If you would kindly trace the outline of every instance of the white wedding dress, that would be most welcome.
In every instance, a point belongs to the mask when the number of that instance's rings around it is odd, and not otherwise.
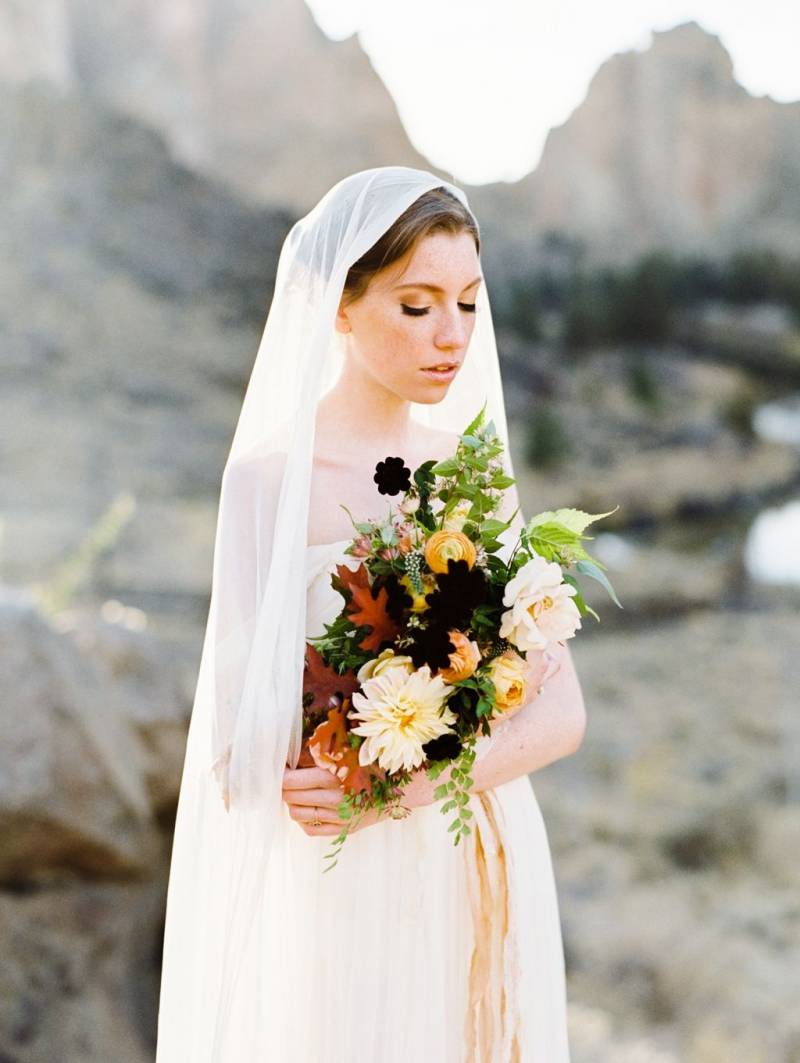
[[[258,1043],[267,1063],[545,1063],[568,1061],[562,943],[549,848],[543,823],[528,777],[524,776],[471,797],[473,831],[456,846],[439,802],[416,809],[403,820],[389,819],[356,832],[345,840],[335,867],[325,870],[334,836],[309,836],[289,815],[287,806],[273,845],[257,933],[262,936],[259,1000],[269,1019],[251,1042],[252,1031],[242,1030],[243,1043]],[[307,547],[307,636],[319,635],[341,609],[342,597],[330,586],[330,573],[337,562],[355,566],[344,541]],[[284,875],[291,868],[291,881],[302,886],[289,896]]]

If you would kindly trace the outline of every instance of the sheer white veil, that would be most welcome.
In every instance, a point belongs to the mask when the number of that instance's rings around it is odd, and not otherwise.
[[[248,974],[257,962],[259,906],[276,833],[287,829],[280,787],[285,763],[295,767],[300,748],[302,675],[306,617],[306,558],[309,497],[317,402],[339,376],[343,355],[334,321],[348,270],[421,194],[441,186],[469,207],[463,190],[428,171],[389,165],[361,171],[338,182],[288,233],[281,251],[272,301],[222,478],[213,563],[211,599],[186,750],[175,828],[167,900],[156,1063],[233,1063],[232,1000],[237,999],[237,1016],[248,1015],[238,995],[256,992]],[[411,417],[433,427],[460,432],[484,404],[506,449],[506,465],[511,475],[506,416],[486,283],[479,287],[475,326],[462,369],[440,404],[414,406]],[[288,881],[285,896],[295,895]]]

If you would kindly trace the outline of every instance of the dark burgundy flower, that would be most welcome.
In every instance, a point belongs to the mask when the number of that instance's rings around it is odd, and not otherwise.
[[[411,490],[411,470],[405,466],[403,459],[399,457],[388,457],[383,461],[378,461],[375,473],[373,479],[377,483],[380,494],[394,495]]]
[[[429,607],[428,616],[432,623],[438,626],[462,628],[468,624],[476,607],[489,600],[491,587],[483,571],[475,566],[471,570],[466,561],[449,559],[447,573],[441,573],[436,576],[437,589],[425,597]]]
[[[432,761],[439,760],[454,760],[461,753],[462,743],[458,735],[454,733],[446,733],[422,745],[422,749],[428,759]]]
[[[409,634],[413,633],[413,642],[407,647],[405,652],[411,657],[416,669],[427,663],[432,672],[449,667],[451,662],[449,656],[455,649],[450,640],[447,626],[432,624],[425,628],[415,628],[409,629]]]
[[[386,588],[388,600],[386,610],[390,617],[398,624],[402,624],[411,610],[413,599],[406,589],[400,582],[395,573],[390,573],[376,580],[377,584]]]

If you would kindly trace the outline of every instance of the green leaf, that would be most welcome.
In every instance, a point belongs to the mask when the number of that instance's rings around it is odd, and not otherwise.
[[[382,542],[387,545],[394,545],[399,541],[394,526],[390,524],[380,528],[380,537]]]
[[[495,535],[500,533],[509,527],[509,522],[502,521],[495,519],[487,519],[480,524],[480,533],[483,535]]]
[[[432,470],[436,463],[434,460],[428,460],[419,466],[415,471],[413,475],[413,479],[415,483],[420,490],[420,493],[426,495],[433,484],[435,479]]]
[[[577,571],[594,579],[602,585],[607,591],[612,599],[618,607],[623,608],[612,586],[603,572],[590,560],[579,560],[575,566]]]
[[[564,508],[553,511],[545,511],[536,515],[527,522],[527,528],[530,530],[541,525],[553,523],[563,526],[577,535],[581,535],[587,526],[597,520],[614,513],[620,506],[616,506],[614,510],[599,514],[590,514],[574,508]]]
[[[432,471],[435,475],[448,477],[454,475],[460,471],[460,463],[453,458],[449,458],[433,466]]]
[[[464,435],[470,435],[483,425],[488,400],[485,400],[481,409],[474,419],[470,423],[465,430]]]

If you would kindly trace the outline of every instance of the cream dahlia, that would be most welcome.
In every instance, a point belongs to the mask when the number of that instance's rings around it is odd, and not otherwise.
[[[404,666],[389,667],[363,683],[362,691],[352,694],[353,711],[348,714],[349,718],[363,721],[350,730],[366,738],[359,747],[359,763],[363,766],[377,761],[380,767],[389,772],[414,769],[425,761],[424,744],[452,730],[449,725],[456,722],[456,718],[445,702],[452,689],[439,675],[432,677],[429,666],[425,664],[410,674]]]

